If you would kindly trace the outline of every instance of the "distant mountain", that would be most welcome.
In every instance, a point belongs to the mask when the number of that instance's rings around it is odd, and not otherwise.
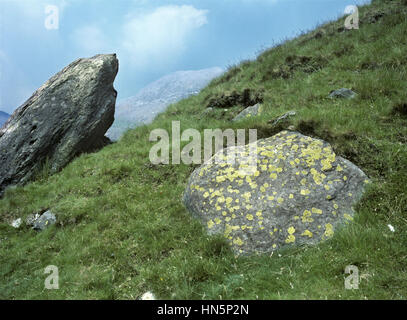
[[[1,128],[6,121],[7,121],[10,116],[10,115],[2,111],[0,111],[0,126]]]
[[[180,71],[167,75],[152,83],[140,90],[138,94],[132,97],[118,101],[116,105],[115,122],[107,133],[108,137],[113,140],[120,138],[121,134],[128,129],[142,124],[151,122],[157,114],[164,111],[169,105],[192,95],[197,94],[213,79],[221,75],[225,70],[216,67],[207,69],[192,71]]]

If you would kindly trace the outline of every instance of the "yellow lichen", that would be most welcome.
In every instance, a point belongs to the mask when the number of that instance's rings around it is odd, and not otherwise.
[[[310,231],[308,230],[306,230],[300,235],[304,236],[308,236],[309,238],[313,237],[313,233]]]
[[[239,237],[233,240],[234,245],[235,244],[239,246],[242,246],[244,243]]]
[[[287,243],[291,243],[295,242],[295,236],[291,234],[286,238],[285,242]]]
[[[320,209],[314,208],[313,207],[311,211],[313,211],[311,212],[317,214],[321,214],[324,212]]]
[[[287,232],[290,234],[294,234],[295,232],[295,228],[292,226],[288,228]]]
[[[353,219],[353,217],[347,213],[345,213],[344,216],[345,219],[352,221]]]
[[[315,219],[311,218],[312,214],[311,211],[307,210],[306,209],[303,213],[302,220],[303,223],[309,222],[313,222],[314,220]]]
[[[332,224],[328,223],[329,224],[325,224],[325,229],[324,236],[330,238],[328,237],[332,237],[334,233]]]

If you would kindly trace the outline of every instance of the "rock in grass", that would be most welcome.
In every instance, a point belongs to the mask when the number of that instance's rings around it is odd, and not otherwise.
[[[202,117],[203,115],[204,117],[210,115],[212,112],[213,114],[214,108],[210,107],[206,108],[202,113]]]
[[[272,124],[272,126],[276,126],[282,122],[289,119],[290,118],[296,115],[296,112],[294,111],[288,111],[279,117],[268,122]]]
[[[33,226],[35,222],[39,219],[40,215],[39,213],[35,213],[37,214],[32,214],[28,215],[25,221],[26,225],[29,226]]]
[[[155,295],[151,292],[147,292],[143,294],[140,298],[140,300],[156,300],[156,299]]]
[[[33,228],[34,230],[41,231],[52,225],[56,223],[56,216],[50,211],[46,211],[46,212],[42,214],[39,218],[34,221]]]
[[[256,105],[248,107],[238,114],[232,121],[238,121],[242,119],[252,117],[261,114],[262,110],[262,105],[260,104],[256,104]]]
[[[16,110],[5,125],[0,130],[0,196],[8,186],[23,184],[32,179],[43,164],[47,160],[52,172],[56,172],[65,166],[76,156],[83,152],[91,151],[107,142],[104,135],[114,120],[115,103],[117,93],[112,85],[118,70],[118,61],[115,54],[98,55],[88,59],[79,59],[72,63],[50,79],[41,87],[21,106]]]
[[[273,251],[287,245],[298,244],[313,244],[332,236],[337,226],[353,219],[354,211],[352,207],[362,196],[365,184],[369,182],[367,177],[360,169],[350,162],[336,155],[329,144],[321,140],[311,138],[296,132],[282,131],[274,137],[257,141],[257,166],[249,167],[245,159],[250,149],[249,145],[229,148],[224,151],[236,150],[236,160],[233,164],[227,161],[232,154],[218,152],[215,156],[193,172],[189,180],[184,196],[184,202],[189,211],[203,223],[210,234],[223,234],[228,240],[237,254],[261,253]]]
[[[12,220],[11,226],[16,229],[17,229],[21,226],[22,222],[22,220],[23,219],[19,218],[17,219],[13,221]]]
[[[330,93],[329,97],[332,98],[340,98],[351,99],[355,98],[357,94],[353,91],[349,89],[345,88],[340,88],[342,89],[335,90]]]

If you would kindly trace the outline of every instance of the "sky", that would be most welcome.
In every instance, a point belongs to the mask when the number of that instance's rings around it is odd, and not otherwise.
[[[141,88],[167,74],[182,70],[196,70],[214,67],[228,68],[242,60],[253,59],[263,50],[315,27],[319,24],[343,16],[347,5],[361,5],[371,1],[364,0],[169,0],[0,0],[0,110],[11,113],[48,79],[74,60],[102,53],[117,53],[120,65],[115,84],[119,99],[135,95]]]

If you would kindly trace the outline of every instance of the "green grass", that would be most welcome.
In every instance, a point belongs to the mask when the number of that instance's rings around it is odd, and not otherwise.
[[[262,53],[256,61],[246,61],[233,67],[223,76],[215,80],[198,95],[173,105],[150,125],[128,131],[120,141],[96,153],[82,155],[57,174],[50,176],[46,167],[39,173],[36,181],[26,186],[8,190],[0,203],[0,299],[136,299],[149,289],[162,299],[407,299],[407,81],[407,5],[405,1],[374,1],[372,5],[360,8],[361,22],[359,30],[340,32],[345,18],[322,25],[315,30]],[[182,195],[188,178],[194,167],[185,165],[151,165],[148,156],[152,144],[148,140],[151,129],[162,128],[169,130],[173,120],[180,120],[182,129],[193,128],[202,131],[207,128],[257,128],[259,138],[267,137],[292,124],[298,131],[330,142],[338,154],[352,161],[363,169],[373,181],[357,208],[355,222],[336,232],[333,238],[318,245],[283,249],[272,254],[250,257],[235,257],[222,237],[208,237],[202,226],[189,215],[182,203]],[[249,89],[263,96],[265,110],[262,115],[236,123],[230,121],[243,107],[237,106],[202,116],[208,100],[223,92],[240,91]],[[40,233],[25,227],[15,230],[9,226],[10,220],[49,208],[58,215],[58,224]],[[358,265],[362,279],[358,290],[344,290],[345,266]],[[44,268],[49,265],[59,266],[59,290],[44,290]],[[342,87],[353,88],[359,96],[352,100],[332,100],[327,98],[330,91]],[[298,115],[278,128],[272,128],[268,121],[289,110],[296,110]],[[391,233],[386,224],[394,225],[396,231]],[[374,24],[377,13],[384,13]]]

